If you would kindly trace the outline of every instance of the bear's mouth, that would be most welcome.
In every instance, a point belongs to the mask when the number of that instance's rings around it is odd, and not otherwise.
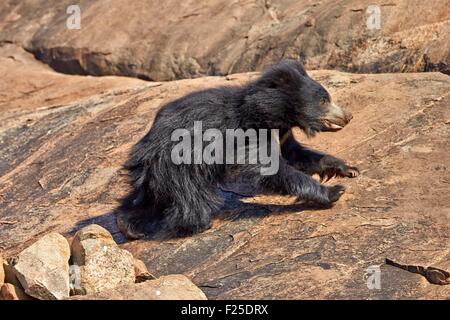
[[[323,122],[324,126],[323,131],[337,131],[342,130],[345,125],[341,125],[336,123],[334,123],[329,120],[325,119]]]
[[[344,128],[350,121],[353,117],[351,113],[348,112],[339,106],[334,103],[330,103],[327,108],[327,111],[325,115],[322,120],[323,127],[321,131],[338,131]]]

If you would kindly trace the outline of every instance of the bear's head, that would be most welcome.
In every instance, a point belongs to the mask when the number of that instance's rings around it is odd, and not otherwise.
[[[257,83],[275,96],[280,105],[273,106],[280,111],[286,114],[286,122],[289,122],[289,126],[295,126],[299,127],[308,135],[313,135],[318,132],[329,131],[338,131],[347,125],[352,118],[352,114],[333,102],[328,92],[321,84],[309,77],[302,65],[298,62],[293,60],[284,60],[279,63],[272,66],[264,72]]]

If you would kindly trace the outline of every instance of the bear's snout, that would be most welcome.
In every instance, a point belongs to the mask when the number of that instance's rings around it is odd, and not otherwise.
[[[323,119],[324,128],[323,131],[336,131],[340,130],[348,124],[352,120],[353,116],[352,114],[344,109],[338,105],[334,103],[330,103],[327,109],[327,111]]]

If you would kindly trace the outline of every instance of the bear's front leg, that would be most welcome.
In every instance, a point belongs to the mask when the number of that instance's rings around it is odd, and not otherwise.
[[[359,176],[359,171],[356,167],[348,165],[342,160],[327,154],[306,148],[299,144],[294,138],[290,131],[285,134],[285,138],[280,141],[281,147],[282,155],[288,162],[292,166],[299,170],[308,174],[309,175],[318,174],[323,182],[323,179],[327,181],[333,177],[344,177],[353,178]]]
[[[281,158],[278,171],[275,175],[260,176],[260,180],[259,185],[265,189],[284,195],[294,195],[300,200],[302,200],[315,203],[322,206],[330,206],[340,198],[345,191],[345,187],[341,185],[329,186],[322,185],[305,173],[299,171],[288,164],[285,160]],[[252,171],[256,173],[257,167]],[[250,170],[246,169],[245,171],[249,172]]]

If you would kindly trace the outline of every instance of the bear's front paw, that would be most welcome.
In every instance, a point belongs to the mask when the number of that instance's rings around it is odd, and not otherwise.
[[[345,177],[354,178],[358,176],[359,176],[360,173],[357,167],[344,165],[344,168],[339,171],[339,175]]]
[[[346,188],[342,185],[333,185],[335,186],[327,187],[328,195],[329,202],[332,203],[336,202],[344,193]]]
[[[321,166],[321,171],[319,174],[321,181],[327,181],[334,177],[343,177],[354,178],[359,175],[359,171],[357,167],[351,166],[346,165],[342,160],[329,156],[323,158],[320,164]]]
[[[345,187],[341,185],[327,186],[322,185],[321,188],[321,192],[314,197],[309,197],[309,202],[322,208],[330,208],[332,207],[334,202],[338,201],[345,191]]]

